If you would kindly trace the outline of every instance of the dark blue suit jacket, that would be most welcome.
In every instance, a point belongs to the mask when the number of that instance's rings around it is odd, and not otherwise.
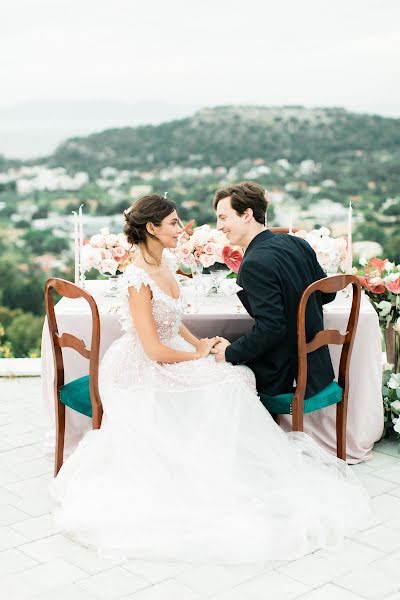
[[[226,360],[234,364],[246,364],[255,372],[258,391],[273,395],[293,391],[293,383],[297,376],[297,311],[301,295],[307,286],[313,282],[326,276],[316,259],[315,252],[304,239],[285,234],[274,234],[268,230],[264,230],[253,239],[246,250],[236,282],[244,289],[237,294],[249,314],[254,318],[255,324],[249,332],[231,344],[226,350]],[[328,348],[325,346],[308,355],[308,375],[306,397],[316,394],[335,379]],[[336,294],[322,294],[318,291],[309,298],[306,318],[306,329],[307,341],[311,340],[317,332],[323,329],[322,305],[332,301]]]

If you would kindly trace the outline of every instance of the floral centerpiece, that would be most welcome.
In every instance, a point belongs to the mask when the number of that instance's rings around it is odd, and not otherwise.
[[[328,275],[337,273],[338,269],[346,273],[347,253],[347,243],[346,239],[342,237],[336,238],[331,237],[329,228],[324,227],[307,232],[301,229],[292,235],[306,240],[314,250],[318,261],[322,268]]]
[[[102,228],[99,233],[92,236],[88,242],[84,244],[81,253],[81,266],[85,272],[93,268],[97,269],[103,274],[111,276],[115,276],[122,273],[126,266],[132,262],[135,254],[133,247],[127,240],[126,236],[122,233],[114,234],[110,233],[108,228]]]
[[[237,247],[232,247],[223,232],[213,229],[208,225],[203,225],[196,228],[190,233],[185,229],[180,235],[174,253],[178,262],[187,268],[192,268],[194,264],[202,265],[206,269],[218,264],[226,265],[234,274],[238,272],[243,256],[241,249]]]
[[[124,233],[120,233],[116,234],[110,233],[108,228],[102,228],[99,233],[92,236],[89,241],[84,244],[81,250],[80,264],[82,273],[86,272],[93,268],[97,269],[100,273],[109,277],[110,281],[109,286],[105,293],[108,296],[115,296],[117,292],[117,278],[133,260],[135,255],[135,251],[132,245],[128,241]]]

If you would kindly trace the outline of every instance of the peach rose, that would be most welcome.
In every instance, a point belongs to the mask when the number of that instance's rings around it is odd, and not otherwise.
[[[371,278],[367,277],[359,276],[359,279],[362,285],[366,288],[373,293],[380,294],[385,292],[386,290],[385,286],[381,278],[379,277],[375,277]]]
[[[400,294],[400,274],[395,280],[389,281],[391,280],[386,280],[386,286],[388,290],[395,294]]]

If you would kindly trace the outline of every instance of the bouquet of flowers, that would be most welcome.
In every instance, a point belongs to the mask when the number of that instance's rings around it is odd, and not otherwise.
[[[383,385],[382,390],[384,410],[385,435],[388,435],[391,429],[392,429],[400,436],[400,373],[395,374],[392,371],[393,364],[385,364],[383,370]]]
[[[362,268],[357,271],[356,275],[358,276],[366,294],[370,299],[379,317],[380,324],[386,328],[392,323],[396,331],[400,334],[400,265],[396,265],[387,259],[371,258]]]
[[[314,229],[309,232],[302,230],[297,231],[293,235],[305,239],[315,251],[317,259],[322,268],[328,274],[336,273],[339,268],[344,272],[346,271],[347,251],[347,241],[344,237],[334,238],[330,236],[330,230],[324,226],[319,229]]]
[[[108,228],[102,228],[99,233],[92,236],[88,242],[84,244],[81,253],[81,267],[85,272],[93,268],[97,269],[103,274],[114,276],[122,273],[126,266],[132,262],[136,251],[128,241],[123,233],[114,234],[110,233]]]
[[[231,246],[223,232],[213,229],[208,225],[203,225],[194,229],[191,235],[186,229],[180,234],[177,245],[174,251],[175,256],[178,262],[187,268],[191,268],[195,264],[201,264],[204,268],[208,268],[217,263],[225,264],[232,271],[237,273],[239,269],[243,256],[240,248]]]

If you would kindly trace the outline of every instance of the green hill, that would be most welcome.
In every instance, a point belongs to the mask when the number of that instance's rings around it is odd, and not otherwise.
[[[400,153],[400,120],[373,115],[351,113],[341,108],[319,108],[244,106],[240,107],[223,107],[203,109],[189,118],[153,125],[112,129],[84,137],[72,138],[61,144],[53,155],[46,160],[53,166],[63,166],[72,171],[85,170],[92,173],[107,165],[122,169],[162,168],[174,164],[196,166],[203,165],[231,167],[242,160],[262,158],[267,162],[283,158],[296,163],[308,158],[320,161],[349,157],[357,150],[369,152],[387,151],[393,153]]]

